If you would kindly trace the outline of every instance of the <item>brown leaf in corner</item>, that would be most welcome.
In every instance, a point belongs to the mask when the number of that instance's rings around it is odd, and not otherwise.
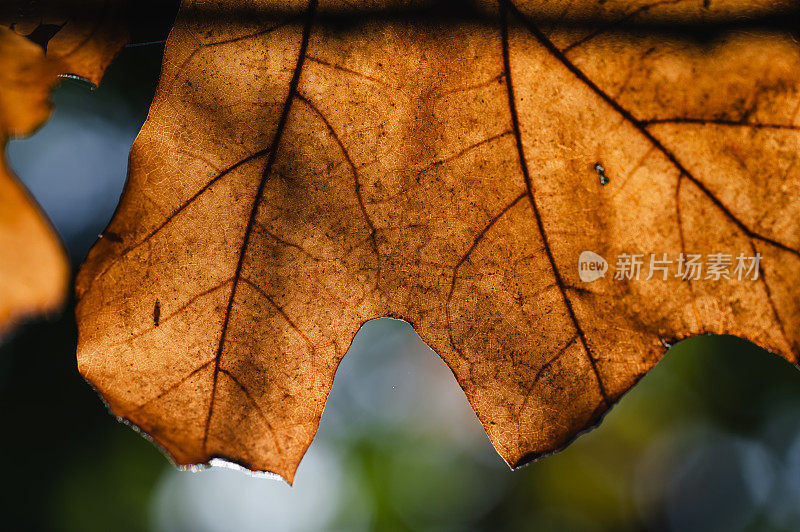
[[[426,20],[356,17],[347,25],[330,26],[315,18],[316,2],[311,0],[301,15],[230,22],[201,10],[220,3],[196,2],[183,7],[168,43],[160,86],[147,121],[132,151],[129,183],[109,230],[120,237],[99,241],[78,277],[79,368],[118,415],[140,426],[180,464],[198,464],[219,456],[290,480],[315,433],[336,368],[360,325],[384,315],[406,319],[451,368],[497,450],[512,467],[560,448],[599,417],[663,356],[662,342],[710,332],[745,337],[796,362],[800,349],[800,299],[795,278],[800,268],[800,118],[800,55],[796,41],[777,31],[724,32],[704,44],[662,34],[622,33],[613,24],[589,33],[564,26],[538,27],[531,12],[549,2],[525,2],[525,11],[501,0],[484,20]],[[762,258],[748,278],[676,277],[689,255]],[[675,262],[665,276],[629,278],[616,261],[662,259],[665,255]],[[606,258],[610,270],[595,281],[581,280],[578,261],[585,250]],[[733,8],[753,2],[712,2]]]
[[[60,242],[34,201],[12,174],[5,161],[5,144],[11,138],[30,134],[47,119],[50,109],[48,96],[59,75],[76,75],[97,84],[109,63],[127,41],[127,30],[122,24],[119,0],[80,2],[72,0],[54,0],[42,3],[25,0],[16,0],[0,5],[0,145],[0,270],[0,330],[6,329],[22,316],[51,310],[59,306],[65,296],[68,277],[68,263]]]
[[[61,67],[60,62],[47,59],[39,46],[4,28],[0,28],[0,329],[6,329],[10,322],[24,315],[51,310],[60,304],[66,292],[68,280],[68,264],[60,243],[36,204],[12,174],[5,161],[5,145],[9,138],[29,134],[47,118],[50,108],[48,98]]]
[[[0,25],[12,28],[15,32],[26,36],[46,49],[48,57],[59,60],[63,65],[61,73],[81,77],[98,86],[105,71],[115,56],[128,41],[128,29],[123,20],[124,0],[49,0],[38,2],[27,0],[11,0],[0,8]]]

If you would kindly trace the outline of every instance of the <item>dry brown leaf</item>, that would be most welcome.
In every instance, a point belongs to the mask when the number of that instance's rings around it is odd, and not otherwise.
[[[48,98],[51,87],[56,81],[61,63],[47,59],[39,46],[4,28],[0,28],[0,329],[5,329],[12,322],[23,315],[50,310],[58,306],[66,292],[68,277],[68,265],[59,240],[33,200],[12,174],[5,161],[5,143],[12,137],[29,134],[47,118],[50,108]]]
[[[120,49],[128,42],[128,27],[124,24],[122,10],[125,0],[47,0],[34,2],[30,0],[3,0],[7,3],[0,8],[0,25],[12,28],[15,32],[32,38],[46,47],[48,57],[62,61],[63,69],[60,73],[80,77],[98,85],[106,69]]]
[[[78,276],[79,368],[119,417],[130,420],[162,445],[179,465],[198,464],[217,456],[291,479],[314,435],[338,365],[357,330],[367,320],[387,315],[407,320],[452,369],[498,452],[512,467],[558,449],[597,419],[665,353],[663,343],[703,333],[736,334],[797,362],[800,345],[800,303],[795,276],[800,269],[800,169],[799,165],[800,56],[796,41],[776,31],[728,32],[705,44],[664,36],[540,28],[528,14],[537,2],[526,2],[526,12],[502,0],[488,21],[430,22],[380,17],[332,27],[315,20],[316,1],[311,1],[301,17],[230,23],[201,11],[238,2],[186,2],[169,40],[159,90],[131,156],[130,177],[117,214]],[[622,253],[763,255],[758,280],[613,279],[610,274],[590,284],[580,280],[577,263],[583,250],[597,252],[611,261]],[[747,6],[756,2],[711,2],[711,6]]]

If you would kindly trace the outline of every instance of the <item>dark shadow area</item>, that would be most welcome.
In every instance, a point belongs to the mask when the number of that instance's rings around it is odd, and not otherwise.
[[[522,2],[509,2],[508,6],[516,6],[534,23],[543,28],[556,27],[581,31],[623,31],[638,34],[662,33],[667,37],[707,42],[732,31],[772,31],[800,35],[800,6],[782,6],[747,10],[731,9],[722,13],[711,10],[711,1],[705,9],[685,9],[692,14],[681,19],[671,15],[659,15],[658,8],[666,3],[654,2],[651,9],[635,6],[626,10],[609,10],[607,15],[588,15],[577,9],[569,9],[570,3],[565,0],[561,2],[544,2],[541,9],[528,7]],[[337,4],[321,2],[316,11],[314,23],[344,30],[370,22],[385,21],[412,22],[428,24],[454,24],[479,21],[496,27],[499,23],[497,3],[478,0],[438,0],[390,1],[381,2],[342,2]],[[139,0],[134,2],[107,5],[102,14],[124,20],[130,31],[132,45],[165,41],[179,8],[180,0]],[[184,10],[181,15],[185,20],[193,18],[223,20],[230,24],[252,24],[255,20],[301,17],[305,11],[306,3],[273,1],[259,7],[239,6],[221,9],[219,4],[208,2]],[[90,3],[74,2],[69,8],[70,20],[95,20],[98,15],[97,8]],[[44,45],[59,26],[44,24],[30,38]],[[48,5],[31,2],[26,6],[28,16],[47,12]],[[0,7],[0,19],[12,19],[10,10],[17,9],[17,4]]]

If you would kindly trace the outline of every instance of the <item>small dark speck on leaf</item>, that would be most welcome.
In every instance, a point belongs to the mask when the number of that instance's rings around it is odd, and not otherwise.
[[[122,243],[122,239],[117,233],[111,232],[107,232],[100,236],[113,242],[118,243]]]
[[[598,162],[594,165],[594,169],[597,173],[600,178],[601,185],[607,185],[610,181],[609,177],[605,173],[605,169],[602,164]]]
[[[153,316],[154,326],[158,327],[160,323],[160,313],[161,315],[160,301],[156,300],[153,312]]]

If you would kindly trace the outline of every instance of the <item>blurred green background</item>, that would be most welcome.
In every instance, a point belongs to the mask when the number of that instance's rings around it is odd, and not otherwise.
[[[788,363],[743,341],[725,337],[704,337],[682,342],[613,409],[599,428],[579,438],[567,450],[512,473],[495,453],[447,367],[404,323],[392,320],[371,321],[361,331],[340,369],[316,439],[301,465],[293,488],[278,480],[218,467],[199,472],[177,471],[151,443],[114,419],[77,371],[75,359],[76,329],[70,306],[64,314],[29,323],[5,339],[0,349],[0,400],[4,495],[0,500],[0,529],[95,530],[152,530],[173,531],[328,530],[787,530],[800,530],[800,373]],[[129,148],[144,119],[155,87],[162,50],[159,44],[125,49],[98,90],[68,79],[56,90],[54,118],[32,138],[13,142],[8,149],[11,164],[47,211],[68,246],[75,268],[110,218],[123,185]]]

